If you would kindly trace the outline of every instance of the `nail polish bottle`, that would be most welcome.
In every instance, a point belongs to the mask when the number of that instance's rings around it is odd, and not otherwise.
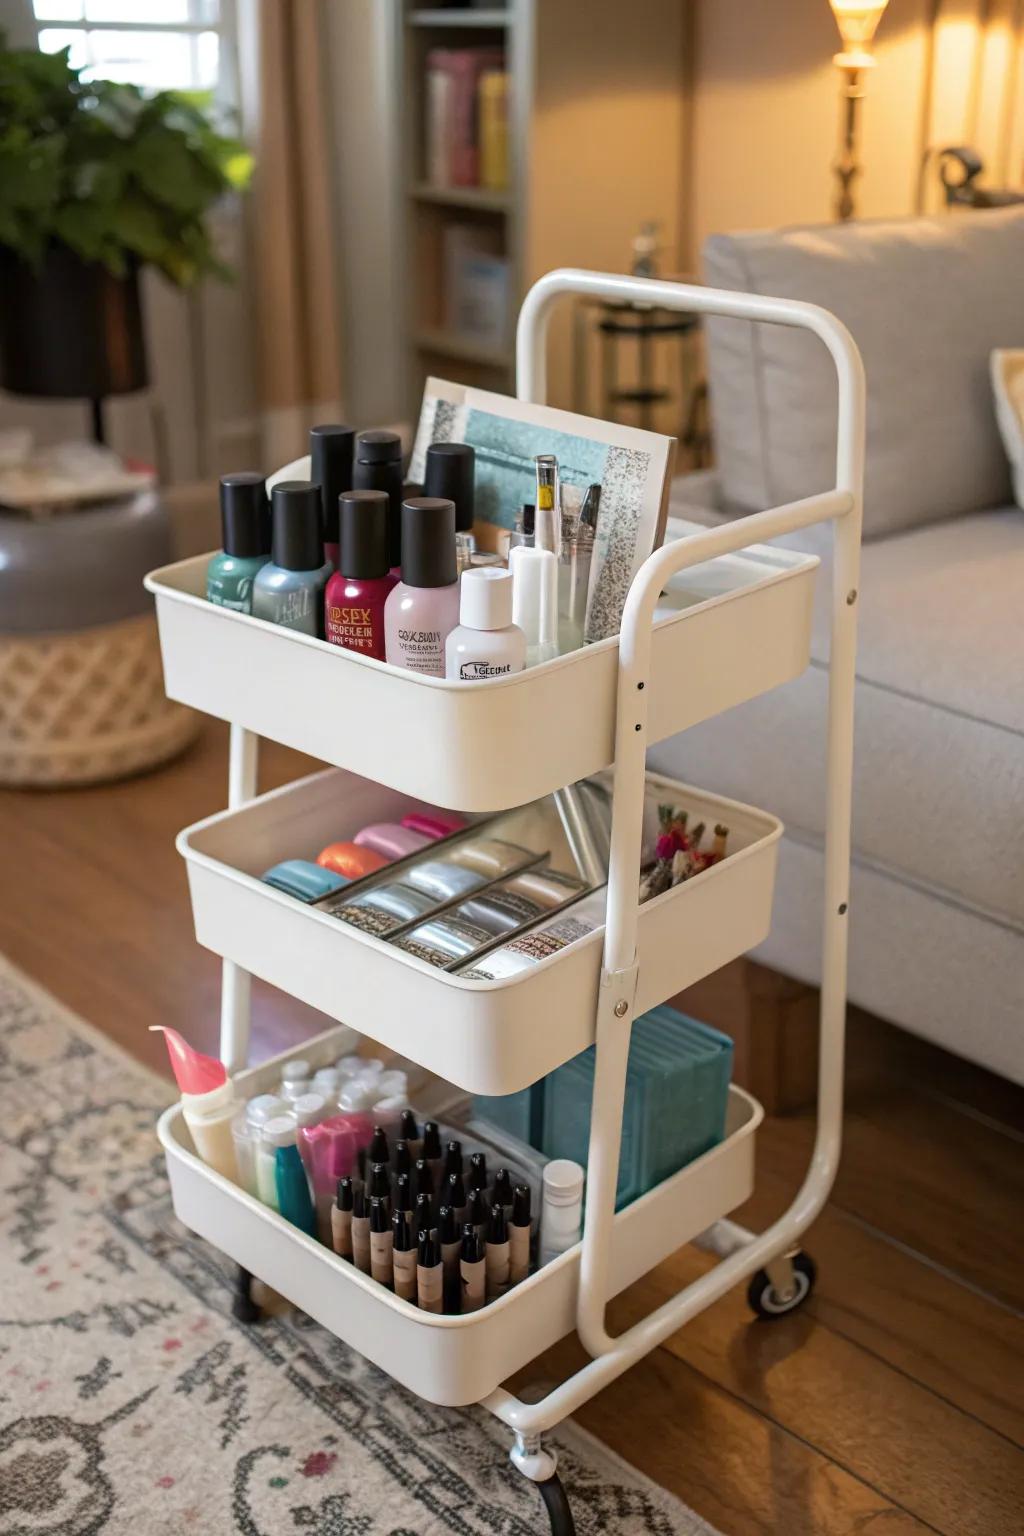
[[[223,549],[212,557],[207,567],[206,596],[211,603],[244,613],[251,613],[253,581],[257,573],[270,559],[270,517],[264,477],[251,471],[221,476],[219,491]]]
[[[513,598],[513,577],[511,572],[493,567],[481,567],[464,571],[460,586],[460,623],[448,636],[445,649],[447,679],[464,681],[488,681],[522,671],[525,665],[526,639],[524,632],[512,622]]]
[[[320,487],[321,495],[324,559],[337,571],[339,554],[339,496],[352,488],[355,430],[347,425],[325,424],[312,427],[309,434],[311,465],[310,479]]]
[[[389,595],[385,609],[386,660],[390,664],[435,677],[445,676],[445,647],[448,636],[459,622],[459,594],[455,550],[455,508],[451,500],[425,497],[407,500],[402,506],[402,578]]]
[[[388,539],[389,547],[389,568],[398,576],[401,559],[403,482],[401,438],[396,433],[383,430],[373,430],[360,433],[356,441],[352,483],[354,489],[376,489],[385,491],[389,497]]]
[[[475,512],[475,450],[471,445],[454,442],[433,443],[426,451],[425,460],[424,495],[451,500],[456,505],[456,533],[468,533],[472,531]]]
[[[331,643],[383,661],[385,657],[384,615],[386,600],[396,583],[388,564],[388,497],[383,490],[358,490],[345,492],[337,500],[339,523],[338,569],[328,582],[325,597],[326,638]]]
[[[258,572],[253,585],[252,615],[312,636],[323,636],[324,590],[332,573],[331,566],[324,562],[321,529],[321,501],[319,488],[309,481],[277,482],[272,491],[272,560]]]

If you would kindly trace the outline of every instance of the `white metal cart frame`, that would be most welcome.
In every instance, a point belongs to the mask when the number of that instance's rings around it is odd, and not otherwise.
[[[596,1023],[596,1060],[576,1327],[592,1361],[537,1403],[525,1403],[503,1389],[492,1392],[482,1403],[516,1433],[512,1459],[524,1475],[541,1485],[555,1530],[573,1529],[551,1455],[539,1438],[738,1282],[764,1268],[780,1313],[799,1303],[809,1287],[805,1274],[793,1270],[799,1239],[823,1207],[834,1181],[841,1146],[856,627],[864,460],[865,386],[861,358],[850,334],[832,314],[811,304],[567,268],[549,273],[529,290],[520,312],[517,334],[518,398],[542,404],[546,396],[545,346],[550,312],[560,297],[578,295],[806,329],[821,339],[832,357],[838,380],[838,435],[834,489],[710,529],[656,550],[637,571],[624,608],[619,645],[612,829],[603,962]],[[722,1261],[616,1339],[606,1329],[608,1281],[626,1073],[638,972],[636,953],[652,626],[657,599],[671,576],[707,561],[824,521],[833,525],[823,932],[817,1134],[808,1174],[790,1208],[758,1236],[728,1220],[719,1221],[706,1236],[706,1243]],[[245,1065],[250,1044],[249,973],[224,961],[220,1054],[231,1071]],[[235,724],[231,726],[228,808],[237,808],[255,796],[257,736]]]

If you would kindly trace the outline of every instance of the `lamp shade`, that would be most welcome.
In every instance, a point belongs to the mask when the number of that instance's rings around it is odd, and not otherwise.
[[[835,60],[852,67],[867,67],[874,63],[870,49],[879,23],[889,0],[877,0],[873,3],[866,3],[862,0],[829,0],[845,50]]]

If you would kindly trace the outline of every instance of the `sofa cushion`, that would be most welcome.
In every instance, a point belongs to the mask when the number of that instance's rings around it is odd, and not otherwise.
[[[710,237],[704,248],[704,276],[713,287],[812,301],[834,312],[850,329],[864,357],[868,386],[865,535],[869,537],[1003,504],[1011,499],[1009,470],[997,428],[988,373],[991,350],[1024,346],[1024,209],[1005,209],[943,217]],[[806,332],[749,322],[710,319],[707,323],[709,370],[717,455],[725,500],[744,510],[756,510],[816,493],[834,484],[836,390],[833,366],[821,342]]]
[[[864,547],[856,690],[854,850],[872,866],[1024,931],[1024,610],[1024,521],[1014,508],[945,523]],[[827,699],[828,605],[818,601],[810,669],[794,682],[654,748],[649,756],[655,768],[778,813],[795,836],[821,837],[824,827],[824,730]],[[818,595],[828,592],[828,572],[821,570]]]

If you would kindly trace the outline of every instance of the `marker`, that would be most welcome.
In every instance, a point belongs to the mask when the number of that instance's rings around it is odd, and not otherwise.
[[[472,1312],[481,1308],[484,1304],[486,1294],[485,1263],[484,1248],[471,1224],[466,1223],[463,1228],[460,1262],[460,1296],[462,1313]]]
[[[488,1185],[486,1155],[482,1152],[477,1152],[472,1154],[469,1160],[469,1169],[467,1183],[468,1192],[478,1189],[486,1192]]]
[[[507,1169],[500,1167],[495,1176],[493,1194],[493,1203],[501,1205],[504,1209],[507,1221],[511,1213],[513,1202],[513,1188],[511,1175]]]
[[[416,1253],[411,1230],[402,1212],[396,1210],[392,1219],[394,1291],[398,1298],[416,1304]]]
[[[466,1221],[472,1224],[481,1240],[485,1240],[489,1220],[490,1204],[487,1198],[487,1191],[483,1188],[474,1188],[469,1191],[466,1213]]]
[[[488,1226],[485,1256],[486,1294],[489,1301],[505,1294],[509,1287],[510,1273],[510,1245],[504,1207],[496,1202],[492,1207]]]
[[[411,1173],[413,1160],[409,1143],[404,1139],[399,1139],[395,1142],[393,1158],[393,1167],[396,1175],[403,1173],[407,1174]]]
[[[425,1121],[423,1128],[423,1138],[421,1156],[426,1160],[433,1176],[435,1193],[440,1191],[443,1166],[443,1153],[440,1138],[439,1126],[433,1121]]]
[[[370,1200],[370,1236],[371,1274],[376,1281],[390,1289],[393,1282],[393,1239],[388,1210],[388,1201],[375,1197]]]
[[[371,1270],[370,1233],[369,1228],[370,1219],[364,1191],[360,1189],[353,1194],[353,1211],[351,1225],[351,1231],[354,1263],[361,1272],[369,1274]]]
[[[422,1158],[416,1160],[412,1184],[414,1196],[425,1193],[432,1196],[437,1193],[432,1168],[426,1159]]]
[[[374,1162],[371,1167],[367,1193],[369,1199],[380,1198],[390,1207],[391,1188],[389,1172],[387,1164],[383,1162]]]
[[[461,1142],[453,1139],[448,1142],[445,1153],[443,1175],[443,1183],[447,1184],[447,1181],[453,1173],[458,1173],[461,1177],[463,1170],[463,1160]]]
[[[412,1230],[418,1233],[422,1231],[433,1232],[437,1229],[434,1217],[434,1203],[431,1194],[424,1192],[416,1196],[412,1219]]]
[[[370,1166],[376,1163],[388,1163],[390,1154],[387,1134],[382,1126],[376,1125],[367,1150],[367,1161]]]
[[[420,1231],[418,1235],[418,1248],[416,1273],[417,1299],[420,1309],[435,1313],[442,1312],[443,1292],[443,1273],[440,1246],[437,1238],[427,1231]]]
[[[438,1223],[443,1271],[444,1303],[446,1312],[457,1312],[459,1308],[459,1263],[461,1252],[461,1238],[454,1210],[448,1206],[442,1206],[438,1213]]]
[[[411,1222],[413,1206],[411,1184],[409,1174],[400,1174],[396,1177],[393,1204],[393,1212],[401,1215],[411,1229]]]
[[[443,1185],[443,1203],[451,1206],[455,1213],[457,1224],[461,1230],[466,1220],[467,1206],[467,1198],[461,1173],[451,1173]]]
[[[422,1153],[422,1141],[414,1113],[411,1109],[405,1109],[401,1112],[400,1121],[400,1135],[408,1144],[411,1158],[414,1162]]]
[[[529,1186],[518,1183],[514,1188],[512,1214],[509,1230],[510,1256],[510,1284],[514,1285],[527,1278],[529,1271],[531,1234],[532,1228],[530,1211],[531,1199]]]
[[[332,1244],[335,1252],[351,1262],[353,1255],[352,1238],[353,1189],[351,1177],[343,1177],[338,1180],[336,1198],[331,1210],[331,1224]]]

